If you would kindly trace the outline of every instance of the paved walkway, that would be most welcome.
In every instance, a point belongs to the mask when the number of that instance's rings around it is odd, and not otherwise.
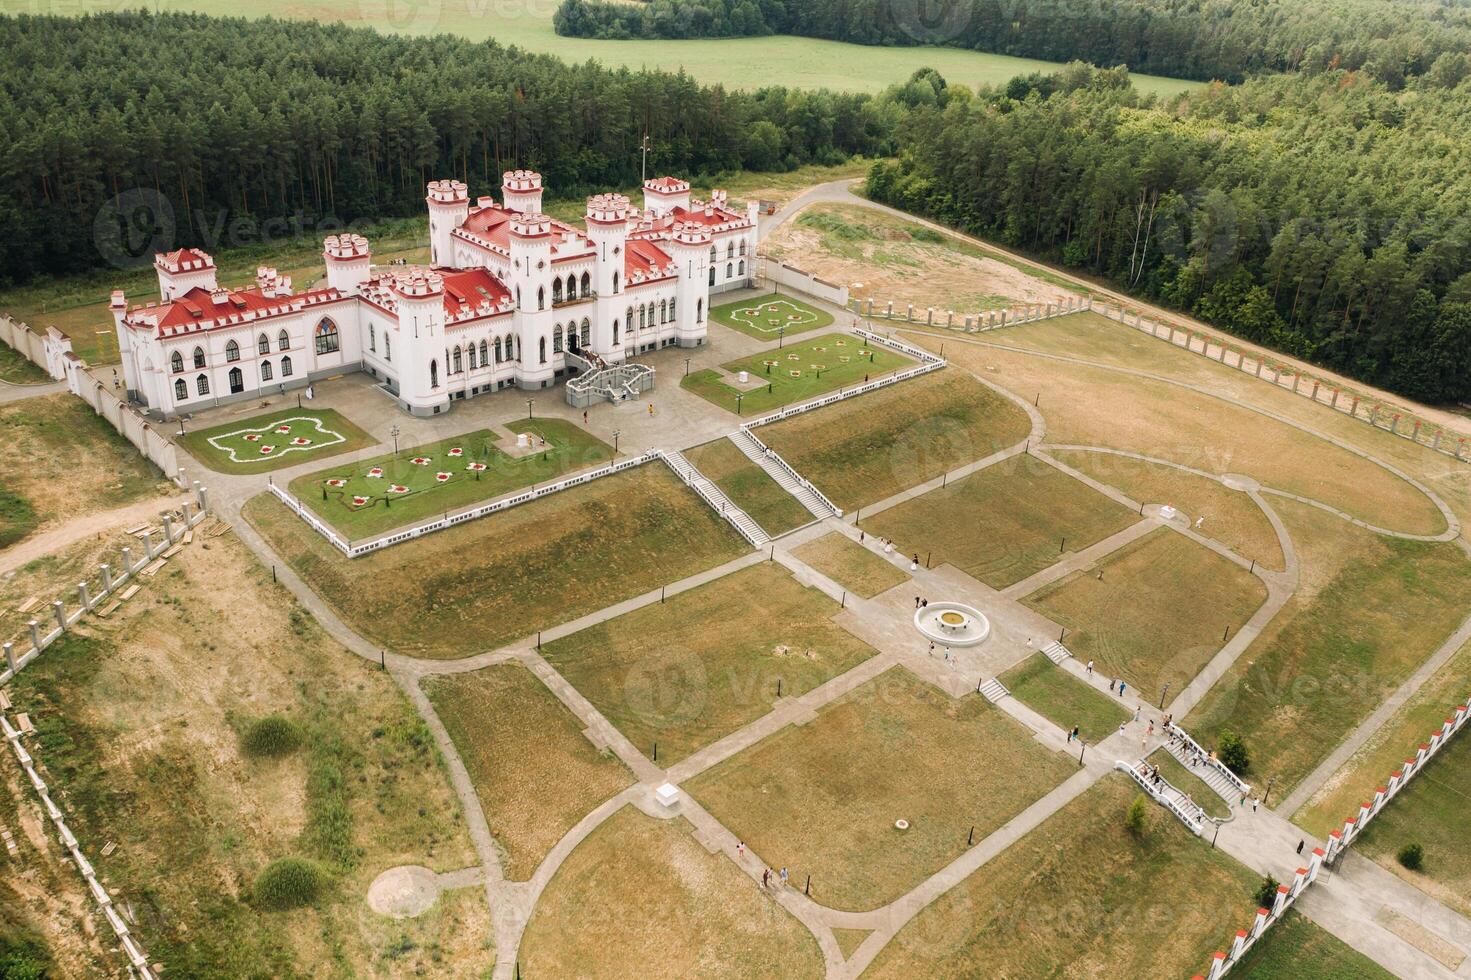
[[[54,554],[85,538],[134,526],[140,523],[156,521],[161,513],[175,509],[183,497],[182,493],[148,497],[124,506],[71,519],[38,534],[32,535],[0,551],[0,576],[39,558]]]
[[[9,403],[64,392],[68,390],[67,386],[64,382],[56,381],[31,384],[22,384],[0,381],[0,404]]]

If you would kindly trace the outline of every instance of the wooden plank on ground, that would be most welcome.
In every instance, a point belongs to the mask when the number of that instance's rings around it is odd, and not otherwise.
[[[18,606],[17,611],[20,613],[28,613],[38,605],[38,599],[34,596],[30,596]]]
[[[166,561],[166,557],[160,557],[141,571],[139,575],[145,577],[152,577],[162,568]]]
[[[125,601],[129,599],[139,591],[141,587],[137,584],[133,584],[120,595],[118,601]]]
[[[105,618],[109,616],[118,609],[120,605],[120,601],[115,600],[102,608],[97,613],[99,617]]]
[[[20,732],[24,734],[32,734],[36,731],[27,713],[18,713],[16,716],[17,725]]]

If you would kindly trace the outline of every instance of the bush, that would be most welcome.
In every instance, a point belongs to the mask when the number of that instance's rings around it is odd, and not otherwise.
[[[1146,802],[1144,796],[1141,794],[1136,796],[1128,808],[1125,818],[1125,828],[1136,838],[1143,838],[1146,826]]]
[[[252,722],[241,736],[241,748],[248,756],[275,758],[282,757],[296,750],[301,745],[302,737],[299,727],[280,715],[271,715]]]
[[[1254,896],[1258,908],[1273,909],[1280,884],[1275,877],[1269,874],[1261,882]]]
[[[256,879],[252,896],[255,906],[270,911],[288,910],[311,904],[317,900],[327,883],[327,876],[318,865],[311,861],[299,858],[283,858],[270,863]]]
[[[1246,776],[1250,771],[1251,767],[1250,754],[1244,743],[1233,731],[1223,731],[1219,738],[1217,751],[1218,759],[1238,776]]]
[[[1397,854],[1397,859],[1402,866],[1409,870],[1416,871],[1421,870],[1423,863],[1423,846],[1417,842],[1411,842],[1402,847]]]

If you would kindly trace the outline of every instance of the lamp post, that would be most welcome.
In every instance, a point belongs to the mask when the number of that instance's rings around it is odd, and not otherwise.
[[[742,412],[741,405],[743,397],[743,393],[737,392],[736,396],[737,402],[737,413],[739,417]]]
[[[528,409],[528,421],[533,417],[532,415],[534,400],[534,398],[527,398],[526,402]]]
[[[1262,799],[1262,806],[1266,805],[1275,781],[1275,776],[1270,777]]]
[[[779,349],[783,346],[784,342],[785,323],[779,325]]]
[[[684,359],[685,365],[685,376],[688,376],[690,367],[691,358],[687,357]]]
[[[614,441],[614,455],[616,456],[618,452],[618,440],[622,430],[614,430],[612,434]]]
[[[1166,695],[1170,685],[1167,681],[1163,686],[1159,704],[1160,711],[1162,710]]]
[[[390,428],[390,434],[393,440],[394,448],[393,452],[396,459],[398,451],[398,438],[400,434],[400,427],[396,424]]]

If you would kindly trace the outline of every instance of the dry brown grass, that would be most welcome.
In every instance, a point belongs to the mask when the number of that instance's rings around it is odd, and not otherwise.
[[[795,884],[812,875],[812,897],[828,907],[851,910],[874,909],[904,894],[964,852],[971,824],[979,841],[1076,770],[1073,760],[1042,747],[1026,729],[977,694],[955,700],[902,668],[896,668],[819,710],[817,719],[799,727],[789,727],[689,781],[684,787],[768,863],[790,867]],[[900,817],[911,822],[908,831],[893,826]]]
[[[108,883],[137,910],[137,934],[152,956],[183,976],[352,974],[384,977],[418,969],[459,976],[479,976],[491,962],[489,913],[482,902],[449,902],[421,919],[393,923],[369,911],[364,900],[368,884],[384,869],[409,862],[451,871],[476,862],[463,821],[430,734],[389,677],[333,642],[231,535],[188,546],[111,618],[86,624],[22,672],[12,692],[19,710],[29,710],[39,730],[32,747],[67,802],[69,822]],[[315,858],[330,870],[334,884],[318,906],[266,914],[249,905],[249,886],[266,862],[293,854]],[[307,731],[301,750],[280,760],[247,759],[239,749],[239,734],[250,721],[269,714],[283,714]],[[119,846],[108,858],[100,850],[109,839]]]
[[[823,973],[822,955],[811,933],[722,855],[709,853],[692,837],[692,828],[685,820],[657,821],[627,806],[610,817],[573,851],[539,899],[518,951],[523,975],[532,977],[584,978],[665,977],[742,978],[763,976],[818,977]]]
[[[49,630],[54,624],[50,607],[52,600],[62,599],[68,612],[74,611],[79,603],[77,584],[86,580],[94,596],[100,589],[100,564],[107,561],[115,571],[120,567],[122,546],[132,547],[131,559],[135,561],[142,557],[141,541],[117,528],[112,528],[25,564],[11,572],[0,574],[0,642],[14,641],[16,651],[24,651],[30,647],[28,621],[35,618]],[[34,600],[28,613],[20,610],[28,600]]]
[[[845,511],[880,500],[1025,439],[1031,422],[1018,406],[962,372],[945,370],[857,397],[757,429],[757,435]]]
[[[748,457],[728,438],[721,438],[684,452],[685,457],[706,477],[717,485],[735,505],[745,511],[769,536],[777,536],[814,521],[814,517],[797,499],[781,488],[769,474]]]
[[[870,598],[909,580],[910,576],[894,565],[856,543],[840,532],[831,532],[792,550],[792,555],[855,594],[865,598]]]
[[[1210,740],[1230,729],[1246,741],[1256,774],[1273,777],[1280,800],[1461,624],[1471,603],[1471,562],[1456,544],[1397,540],[1375,535],[1318,509],[1284,499],[1273,501],[1298,550],[1302,571],[1299,589],[1256,640],[1184,721],[1195,737]]]
[[[1237,472],[1251,475],[1267,485],[1316,499],[1380,526],[1411,533],[1436,533],[1444,529],[1444,520],[1428,498],[1411,485],[1373,463],[1300,430],[1227,402],[1159,381],[1133,377],[1111,369],[1077,365],[1018,352],[951,341],[945,351],[951,362],[1028,398],[1040,394],[1039,407],[1047,422],[1049,443],[1091,445],[1137,452],[1219,474]],[[909,338],[937,350],[941,338],[910,333]]]
[[[1124,679],[1134,691],[1131,697],[1146,705],[1157,699],[1165,683],[1177,694],[1226,643],[1225,628],[1234,634],[1267,598],[1266,586],[1248,571],[1170,529],[1162,527],[1112,553],[1096,566],[1076,572],[1024,599],[1025,603],[1068,629],[1066,644],[1079,661],[1095,660],[1098,673]]]
[[[1107,453],[1051,450],[1059,460],[1143,503],[1163,503],[1172,505],[1193,524],[1198,517],[1205,517],[1204,523],[1197,530],[1266,568],[1281,571],[1284,567],[1284,560],[1277,536],[1265,514],[1247,495],[1209,479],[1162,465]]]
[[[1223,948],[1236,928],[1249,921],[1255,905],[1250,893],[1257,880],[1247,869],[1195,837],[1162,807],[1148,805],[1144,835],[1135,838],[1124,826],[1124,815],[1138,791],[1125,775],[1111,774],[932,904],[898,932],[863,976],[877,978],[1064,977],[1068,978],[1188,976],[1205,971],[1212,951]]]
[[[875,650],[832,621],[839,604],[815,588],[803,587],[780,563],[762,562],[688,591],[544,645],[542,655],[645,755],[658,743],[658,762],[667,766],[770,711],[780,680],[783,697],[799,696],[873,656]]]
[[[949,563],[998,590],[1008,587],[1064,559],[1060,549],[1065,538],[1068,551],[1077,552],[1134,524],[1139,516],[1103,494],[1030,455],[1021,454],[865,519],[868,531],[892,539],[903,554],[933,555],[935,564]]]
[[[706,569],[741,554],[747,546],[734,530],[661,464],[648,464],[350,561],[273,498],[263,494],[246,503],[245,514],[282,558],[356,630],[398,653],[450,660],[493,648]]]
[[[429,677],[422,685],[455,743],[474,785],[491,830],[505,853],[503,871],[510,880],[523,881],[529,878],[553,846],[594,807],[634,782],[631,773],[609,752],[598,752],[583,734],[579,720],[522,664],[512,663],[488,667],[474,672]]]

